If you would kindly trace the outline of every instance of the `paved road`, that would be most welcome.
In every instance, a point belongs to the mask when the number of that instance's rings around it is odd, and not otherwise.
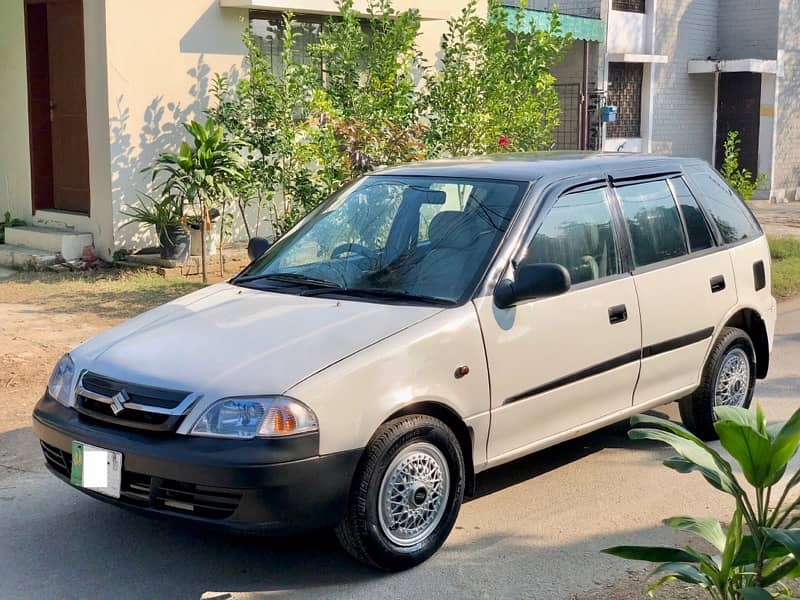
[[[730,505],[697,476],[679,475],[660,466],[658,459],[667,453],[654,445],[627,441],[623,426],[615,426],[484,474],[479,479],[480,496],[464,505],[457,526],[443,550],[429,562],[409,572],[393,575],[377,574],[355,564],[339,551],[332,536],[326,533],[290,539],[268,539],[221,536],[175,523],[153,521],[91,500],[48,475],[42,469],[36,445],[28,428],[0,435],[0,463],[14,468],[0,468],[0,598],[175,598],[238,599],[300,597],[353,598],[525,598],[555,600],[606,584],[638,566],[598,554],[601,548],[622,543],[671,543],[678,541],[658,523],[661,518],[675,514],[724,516]],[[800,301],[782,305],[770,378],[757,386],[757,396],[772,420],[785,419],[800,403]],[[675,417],[673,405],[664,412]]]

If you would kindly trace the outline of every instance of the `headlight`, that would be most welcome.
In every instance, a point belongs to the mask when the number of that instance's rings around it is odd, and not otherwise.
[[[294,399],[278,396],[256,397],[230,398],[221,400],[210,406],[193,427],[190,435],[247,439],[257,437],[279,437],[314,431],[318,429],[316,416],[308,407]]]
[[[65,354],[57,363],[50,377],[47,388],[49,395],[64,406],[70,406],[75,369],[74,364],[69,354]]]

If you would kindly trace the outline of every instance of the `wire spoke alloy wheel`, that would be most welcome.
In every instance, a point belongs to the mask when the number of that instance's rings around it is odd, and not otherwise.
[[[714,390],[714,406],[726,406],[743,407],[748,394],[751,376],[749,359],[745,351],[740,348],[735,348],[726,355],[717,374]]]
[[[423,540],[432,533],[441,520],[446,510],[450,484],[450,475],[446,460],[442,452],[435,446],[429,443],[422,442],[412,444],[401,451],[390,464],[383,477],[378,499],[378,513],[381,530],[394,544],[405,547],[412,546]]]

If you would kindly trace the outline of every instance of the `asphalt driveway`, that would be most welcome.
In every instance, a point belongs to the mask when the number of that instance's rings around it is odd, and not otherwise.
[[[680,475],[662,467],[659,460],[667,451],[654,445],[627,440],[624,425],[616,425],[479,476],[479,496],[465,504],[452,535],[438,556],[412,571],[388,576],[360,567],[340,551],[331,533],[280,539],[220,535],[178,523],[155,521],[91,500],[47,474],[41,464],[38,446],[27,426],[0,432],[0,598],[239,598],[308,597],[345,598],[506,598],[559,599],[607,585],[640,567],[599,554],[600,548],[623,543],[675,543],[675,536],[660,525],[660,518],[680,514],[725,516],[731,505],[696,475]],[[800,299],[781,306],[770,378],[756,387],[756,395],[771,420],[784,420],[800,403]],[[666,407],[664,413],[676,418],[675,405]]]

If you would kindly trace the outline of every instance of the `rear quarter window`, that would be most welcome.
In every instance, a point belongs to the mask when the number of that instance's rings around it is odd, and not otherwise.
[[[734,193],[719,175],[709,169],[692,173],[691,177],[701,194],[699,199],[719,231],[723,243],[733,243],[752,238],[758,237],[761,233],[760,228],[741,199]]]

